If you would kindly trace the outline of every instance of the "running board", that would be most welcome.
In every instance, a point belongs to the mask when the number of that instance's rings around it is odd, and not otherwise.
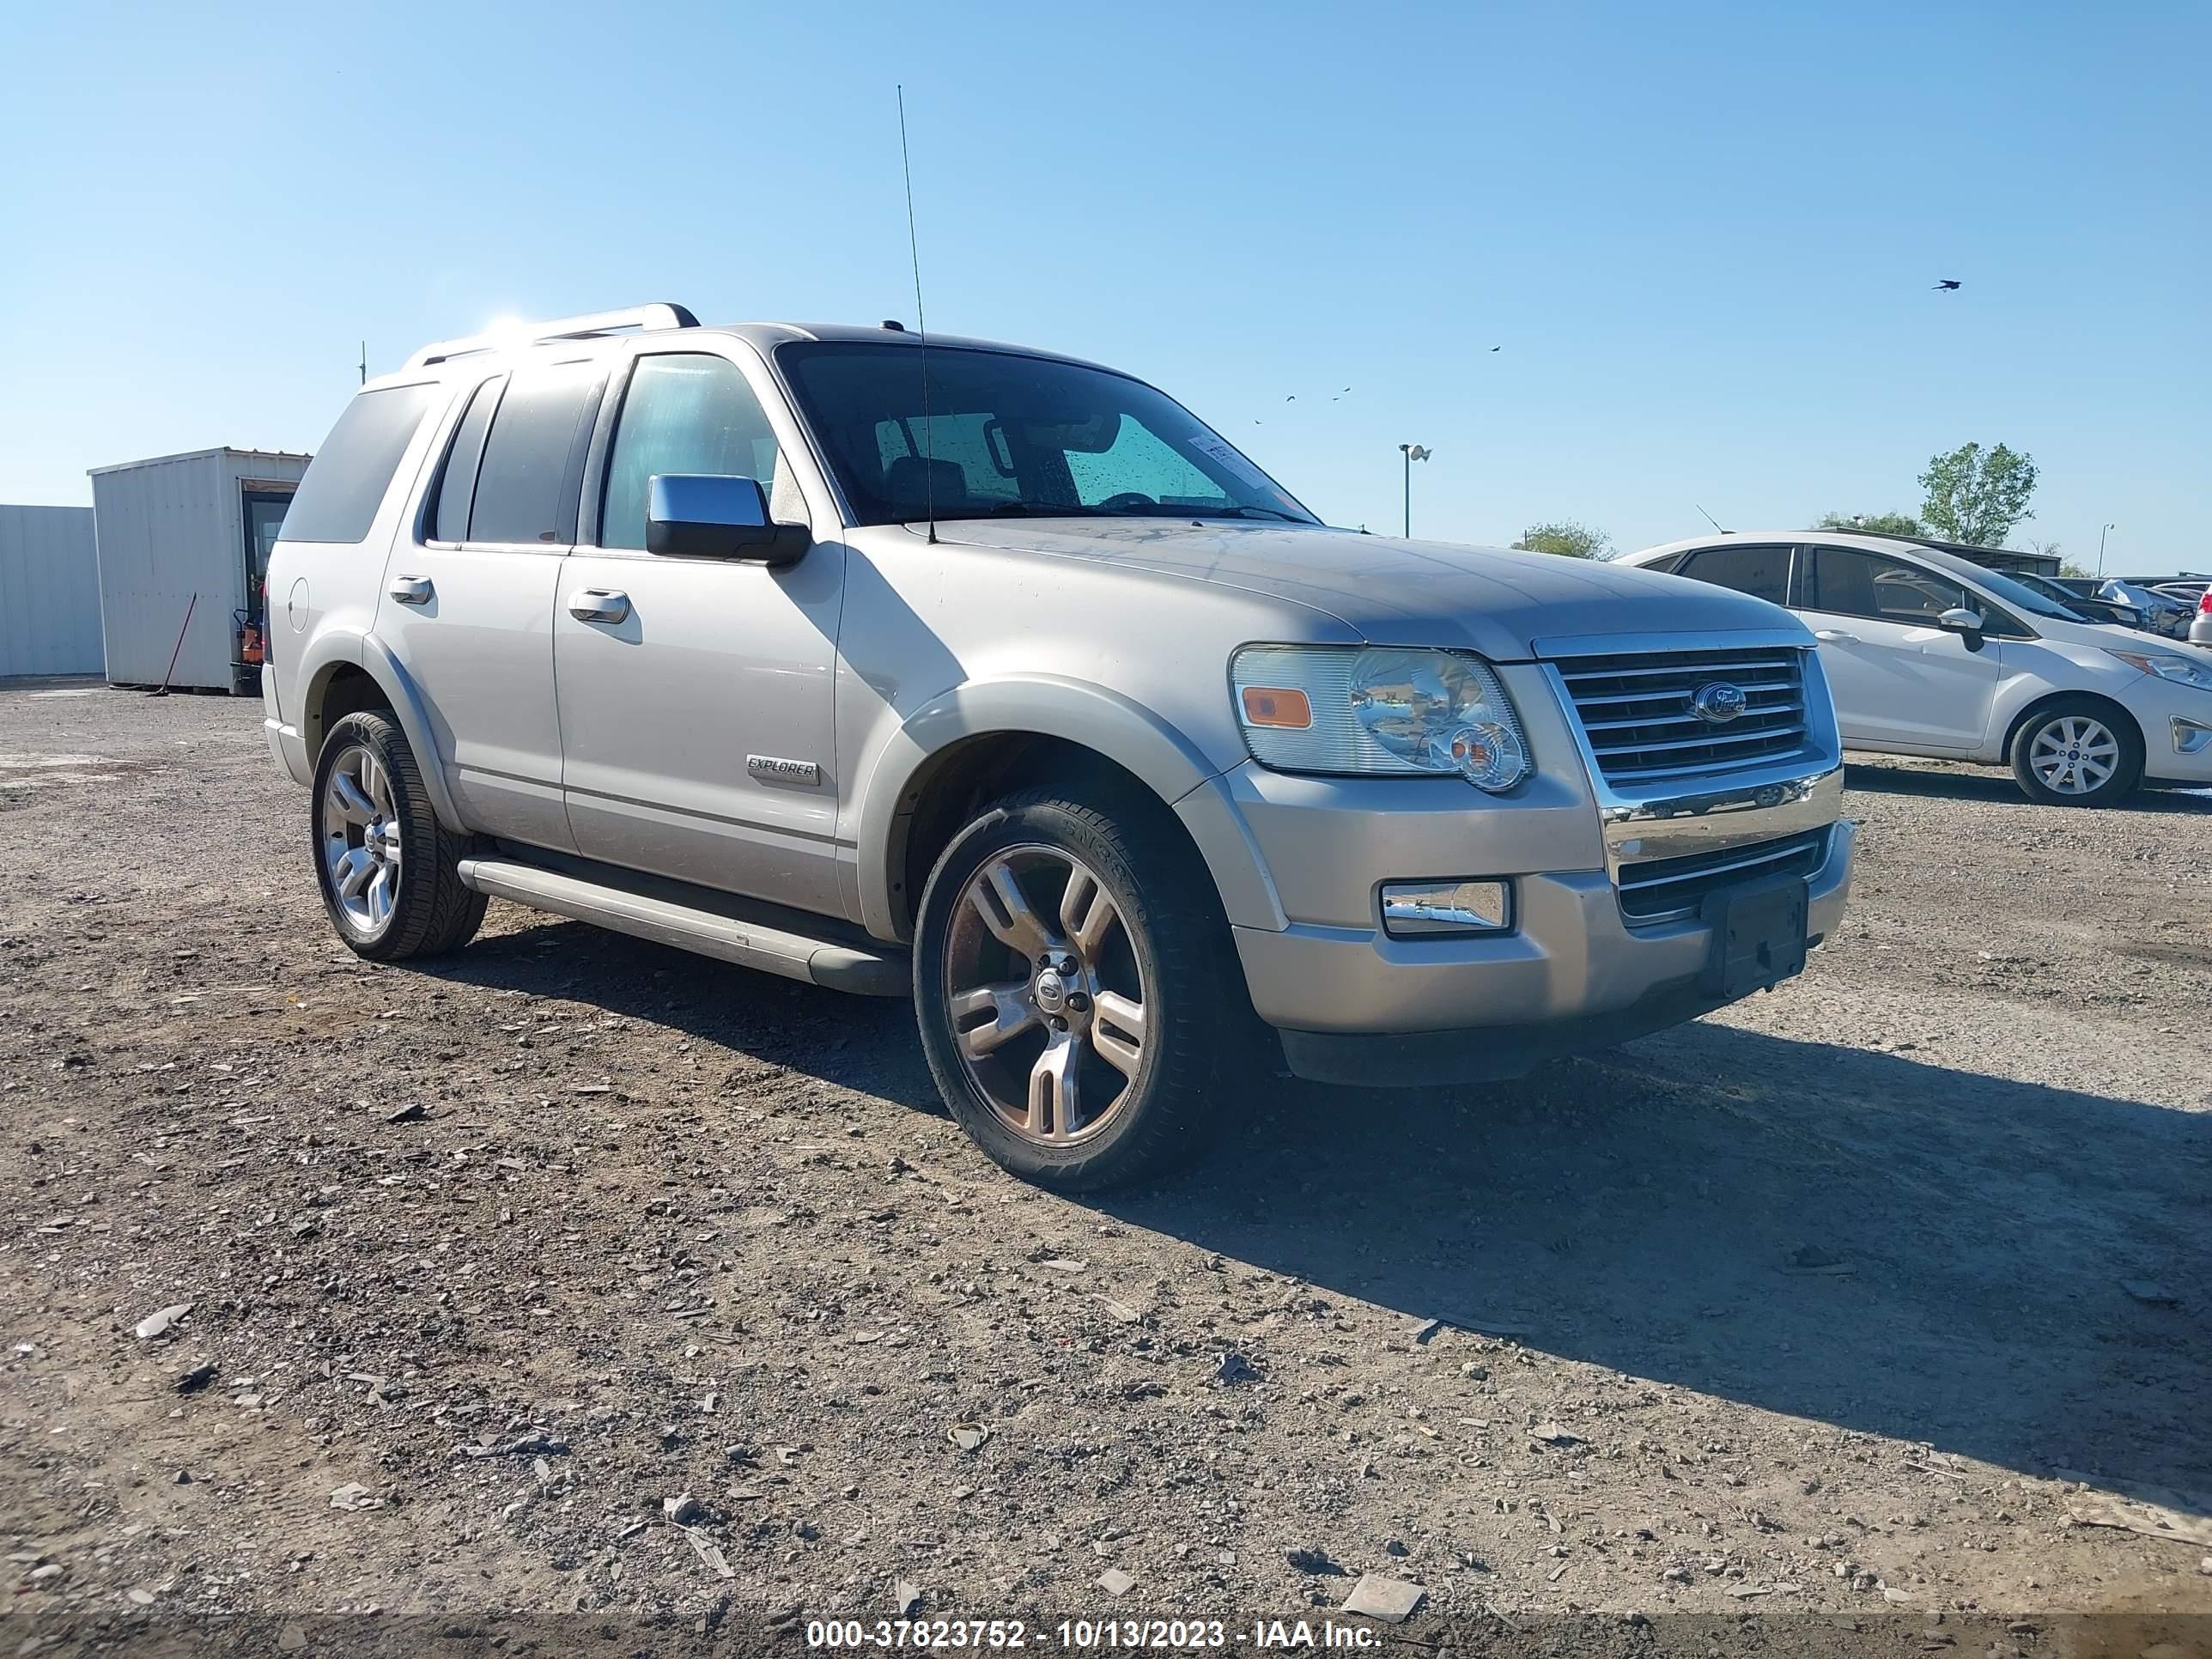
[[[816,938],[545,868],[503,855],[463,858],[457,871],[463,884],[476,891],[745,967],[853,994],[903,997],[910,993],[909,960],[894,947],[875,951]]]

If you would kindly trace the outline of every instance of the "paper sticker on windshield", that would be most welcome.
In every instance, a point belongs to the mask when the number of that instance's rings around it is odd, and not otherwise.
[[[1273,498],[1279,493],[1270,479],[1224,440],[1210,434],[1199,434],[1187,440],[1192,447],[1243,483]]]

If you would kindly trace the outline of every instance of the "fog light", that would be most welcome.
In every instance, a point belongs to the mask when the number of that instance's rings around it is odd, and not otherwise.
[[[2171,720],[2172,744],[2177,752],[2185,756],[2194,756],[2212,744],[2212,727],[2185,717],[2173,716]]]
[[[1385,929],[1390,935],[1401,937],[1506,931],[1511,924],[1510,884],[1500,879],[1389,884],[1382,888],[1382,899]]]

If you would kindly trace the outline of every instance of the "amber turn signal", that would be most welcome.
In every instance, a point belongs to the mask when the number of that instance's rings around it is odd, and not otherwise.
[[[1298,729],[1309,728],[1312,723],[1311,708],[1306,692],[1294,689],[1247,687],[1242,690],[1242,703],[1245,721],[1252,726]]]

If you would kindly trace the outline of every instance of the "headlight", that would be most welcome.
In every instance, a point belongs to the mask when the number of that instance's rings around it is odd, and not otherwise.
[[[2107,653],[2145,673],[2212,692],[2212,666],[2172,653],[2125,651],[2106,647]]]
[[[1243,732],[1255,760],[1278,770],[1340,775],[1457,775],[1489,793],[1510,791],[1526,777],[1530,766],[1518,719],[1493,669],[1473,655],[1394,647],[1251,646],[1237,653],[1231,668]]]

